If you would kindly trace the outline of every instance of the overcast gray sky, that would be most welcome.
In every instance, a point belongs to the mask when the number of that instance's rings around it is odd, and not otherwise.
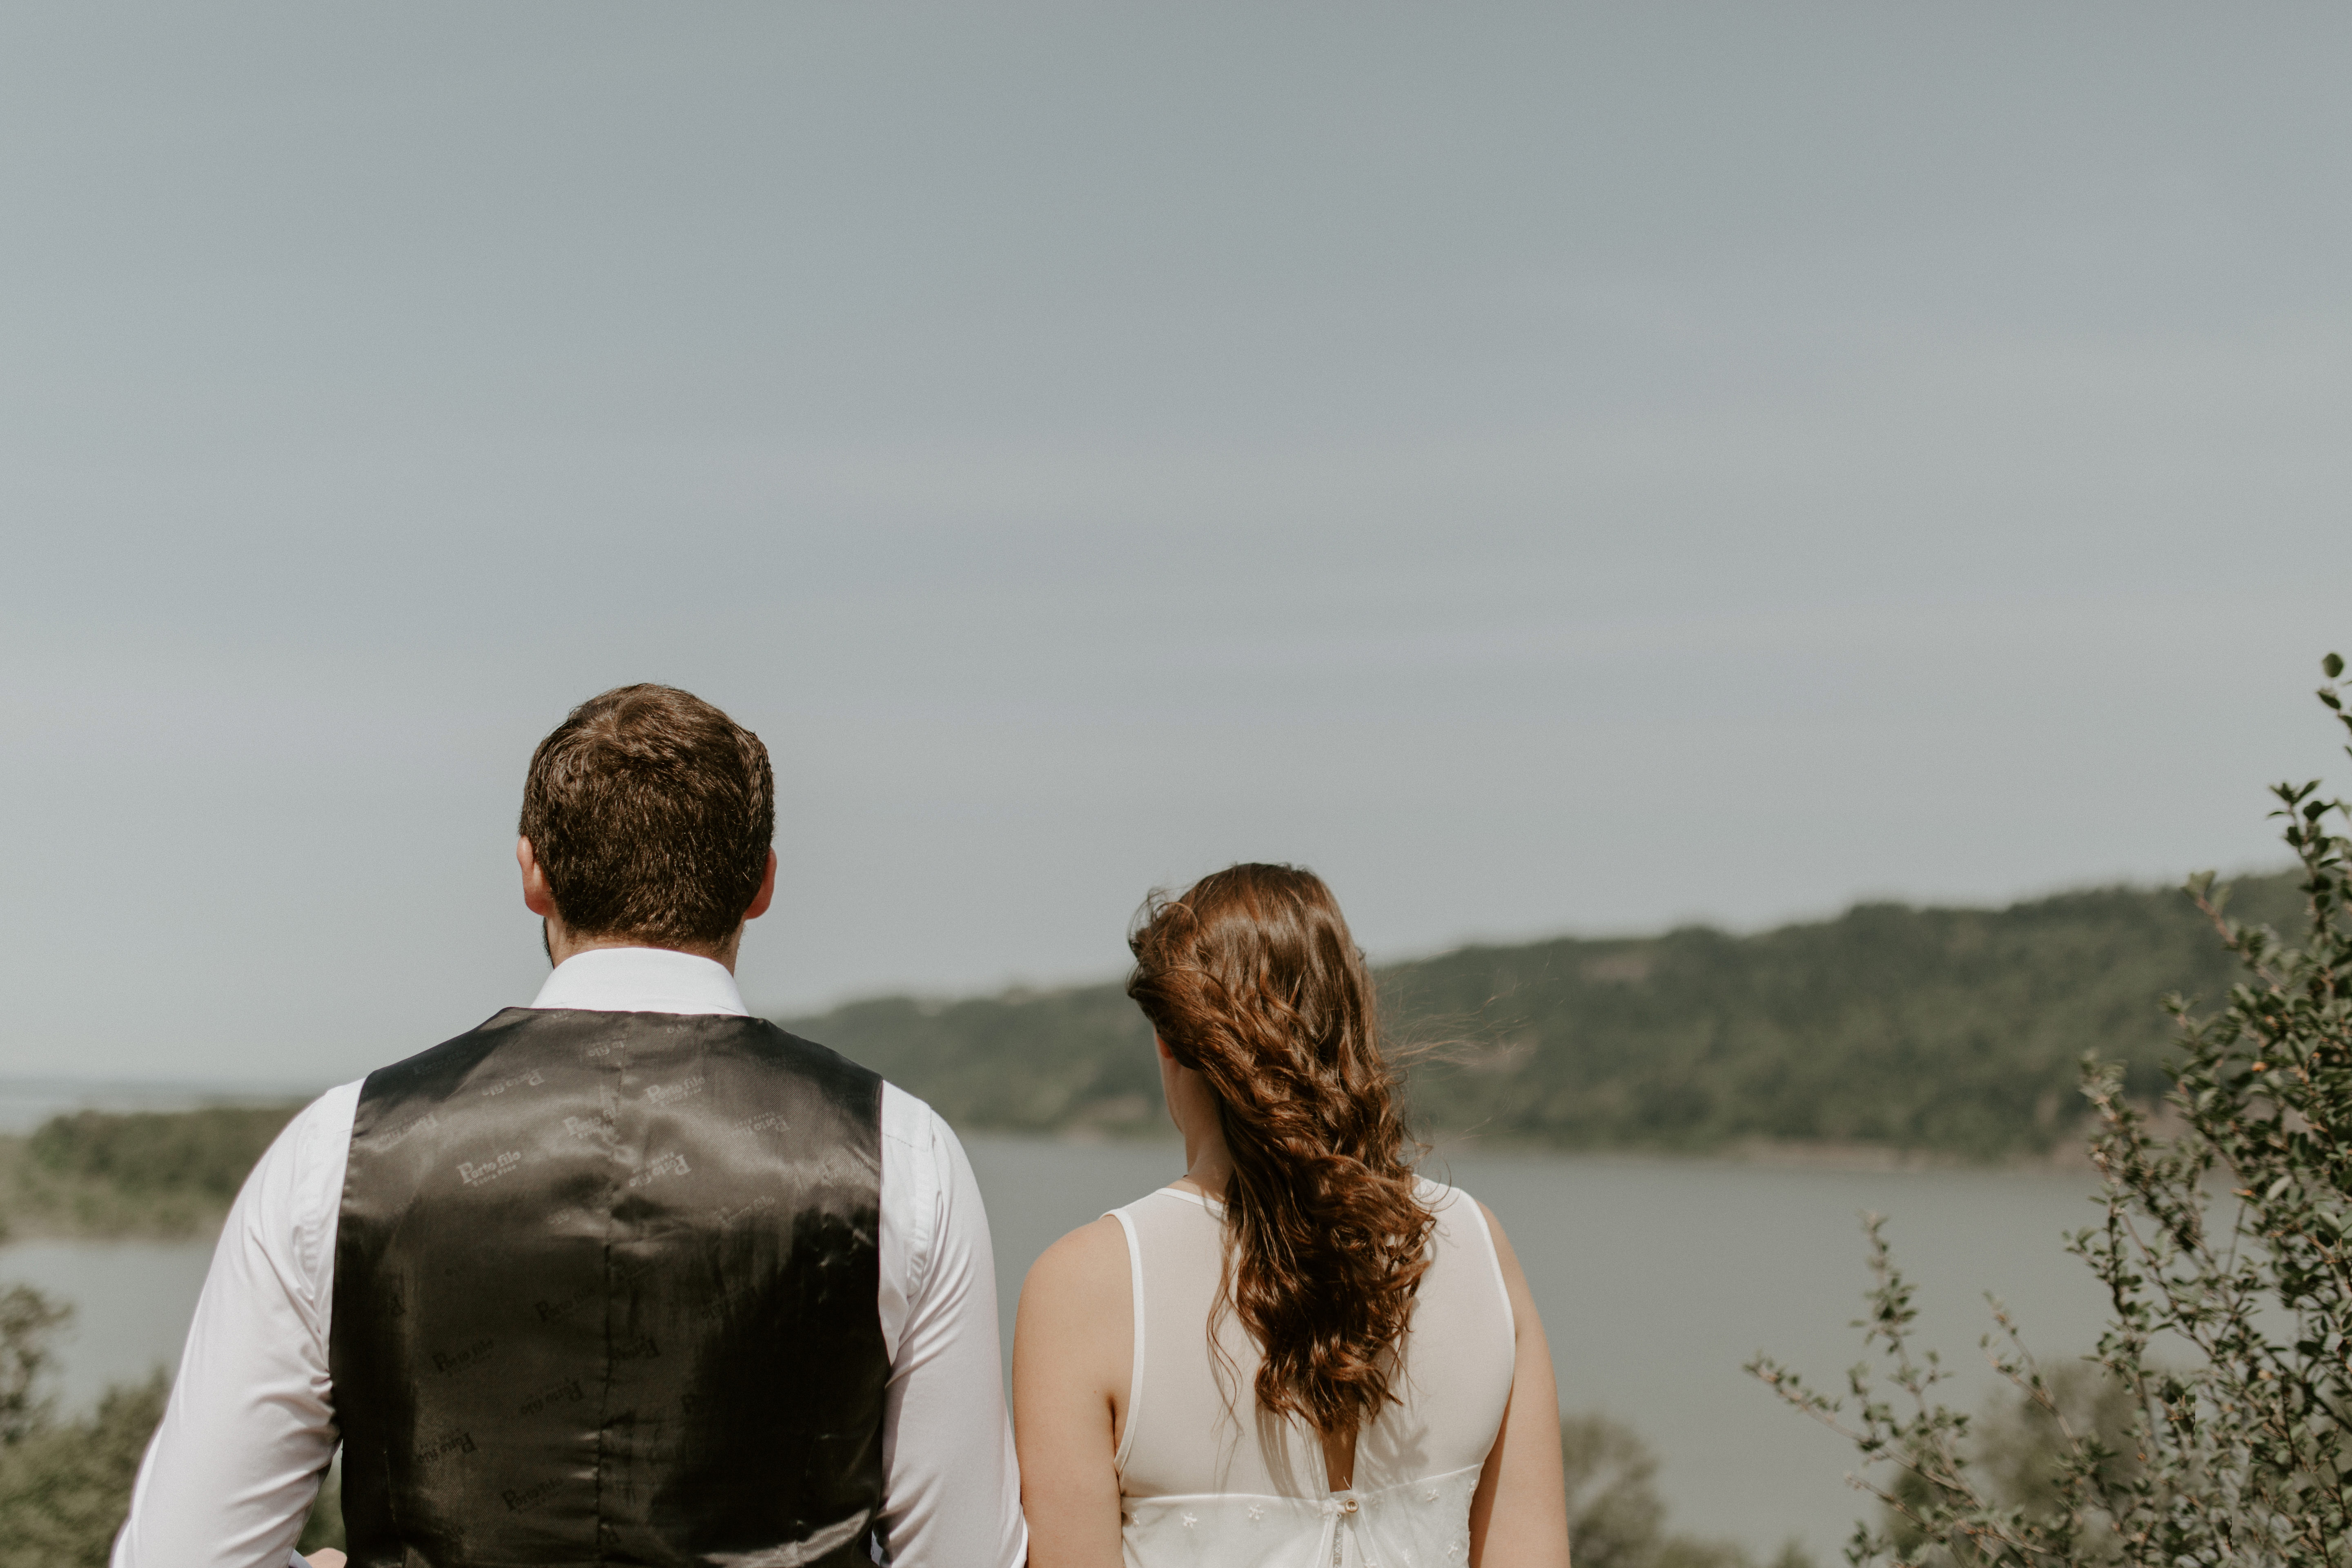
[[[2324,5],[618,6],[12,5],[0,14],[1,957],[8,1071],[329,1082],[429,1045],[530,994],[545,966],[509,857],[528,751],[576,700],[624,680],[683,684],[760,731],[778,762],[782,890],[741,964],[755,1005],[1108,975],[1140,894],[1241,857],[1305,860],[1330,878],[1373,952],[1703,919],[1749,928],[1875,896],[1975,900],[2274,859],[2263,785],[2337,764],[2307,694],[2328,647],[2352,651],[2345,521],[2352,483],[2352,13]]]

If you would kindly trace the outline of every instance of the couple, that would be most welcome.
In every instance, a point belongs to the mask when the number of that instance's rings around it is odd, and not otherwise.
[[[604,693],[574,710],[531,758],[516,854],[554,969],[530,1005],[324,1096],[295,1119],[255,1168],[228,1218],[112,1559],[117,1568],[282,1568],[339,1443],[351,1561],[362,1568],[593,1564],[776,1568],[887,1562],[913,1568],[1453,1567],[1565,1568],[1568,1557],[1553,1373],[1530,1297],[1499,1226],[1468,1195],[1414,1177],[1376,1035],[1371,983],[1335,902],[1308,872],[1240,865],[1145,906],[1129,990],[1152,1025],[1169,1110],[1185,1138],[1182,1176],[1056,1243],[1029,1275],[1020,1311],[1007,1428],[987,1217],[961,1147],[929,1107],[834,1053],[746,1015],[731,974],[743,927],[774,895],[772,771],[759,739],[688,693],[643,684]]]

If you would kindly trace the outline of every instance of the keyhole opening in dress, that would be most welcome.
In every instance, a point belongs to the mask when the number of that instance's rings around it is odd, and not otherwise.
[[[1351,1429],[1343,1435],[1323,1434],[1321,1440],[1327,1469],[1328,1489],[1334,1492],[1349,1489],[1352,1486],[1358,1434],[1358,1429]]]

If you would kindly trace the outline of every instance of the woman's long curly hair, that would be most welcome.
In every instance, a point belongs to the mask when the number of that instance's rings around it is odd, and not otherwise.
[[[1392,1358],[1428,1261],[1433,1216],[1418,1199],[1392,1073],[1379,1047],[1374,984],[1334,898],[1314,873],[1285,865],[1241,864],[1206,877],[1181,895],[1147,899],[1129,942],[1137,963],[1126,987],[1177,1063],[1201,1073],[1214,1090],[1234,1172],[1223,1202],[1230,1237],[1226,1300],[1264,1352],[1255,1391],[1264,1411],[1299,1416],[1322,1434],[1343,1436],[1371,1419],[1391,1398]]]

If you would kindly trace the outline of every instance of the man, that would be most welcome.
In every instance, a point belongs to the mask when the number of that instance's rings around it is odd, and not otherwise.
[[[979,1193],[956,1138],[929,1108],[838,1056],[747,1016],[731,974],[744,923],[769,907],[775,877],[772,764],[759,739],[684,691],[640,684],[593,698],[541,742],[530,763],[517,848],[526,906],[541,918],[553,971],[531,1005],[323,1097],[292,1121],[251,1174],[226,1223],[179,1373],[113,1552],[115,1568],[282,1568],[339,1441],[354,1564],[895,1564],[1013,1568],[1026,1553],[1002,1385],[990,1239]]]

